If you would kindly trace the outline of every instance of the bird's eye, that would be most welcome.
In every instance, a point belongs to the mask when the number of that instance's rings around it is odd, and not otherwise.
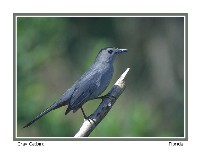
[[[108,53],[112,54],[113,51],[111,50],[109,50]]]

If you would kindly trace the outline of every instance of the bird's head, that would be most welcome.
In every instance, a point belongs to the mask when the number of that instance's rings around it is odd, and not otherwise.
[[[113,63],[114,59],[115,59],[116,55],[121,53],[129,51],[126,49],[120,49],[113,47],[108,47],[106,48],[101,49],[96,58],[95,62],[99,62],[104,63],[104,62],[109,63]]]

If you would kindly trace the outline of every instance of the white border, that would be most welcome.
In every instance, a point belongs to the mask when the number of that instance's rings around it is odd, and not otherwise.
[[[185,98],[187,93],[186,92],[186,60],[185,62],[186,54],[186,19],[185,15],[181,15],[173,16],[168,15],[144,16],[146,15],[142,16],[138,15],[139,16],[119,16],[103,16],[105,15],[99,16],[92,15],[90,16],[87,15],[83,16],[76,16],[72,15],[70,16],[60,15],[56,16],[52,15],[53,16],[43,15],[35,15],[37,16],[31,15],[16,15],[15,21],[16,25],[15,32],[16,39],[15,43],[16,55],[15,62],[16,60],[15,67],[16,65],[15,70],[16,77],[15,81],[16,89],[15,91],[16,99],[15,107],[16,105],[15,112],[15,124],[16,122],[15,129],[15,135],[16,139],[35,139],[39,140],[41,139],[43,141],[42,139],[51,139],[70,140],[75,139],[73,140],[78,140],[85,139],[83,140],[90,139],[100,139],[98,140],[105,139],[125,139],[123,140],[130,139],[135,139],[136,141],[140,139],[160,139],[168,141],[168,139],[175,139],[186,138],[186,100]],[[127,17],[167,17],[183,17],[184,19],[184,137],[91,137],[83,138],[65,137],[17,137],[17,18],[20,17],[122,17],[120,18]],[[173,13],[176,14],[181,14],[179,13]]]

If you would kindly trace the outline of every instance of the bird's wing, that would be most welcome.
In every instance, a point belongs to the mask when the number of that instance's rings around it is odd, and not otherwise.
[[[84,103],[92,99],[97,97],[92,97],[94,96],[94,92],[98,92],[97,90],[100,85],[101,74],[98,72],[94,72],[96,73],[91,74],[86,77],[85,77],[78,82],[77,81],[77,85],[72,95],[70,102],[70,107],[72,110],[76,110],[80,108]],[[99,94],[101,94],[100,92]],[[95,94],[96,96],[96,93]]]

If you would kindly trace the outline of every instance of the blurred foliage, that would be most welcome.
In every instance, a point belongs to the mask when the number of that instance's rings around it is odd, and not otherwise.
[[[115,62],[115,71],[113,79],[108,88],[104,93],[108,92],[117,79],[124,71],[127,67],[131,67],[126,79],[126,89],[120,97],[111,111],[106,117],[98,126],[91,135],[93,137],[180,137],[184,136],[184,19],[180,17],[18,17],[17,20],[17,137],[73,137],[80,127],[83,121],[83,116],[80,110],[75,113],[70,113],[66,117],[64,114],[66,107],[53,111],[46,115],[27,129],[21,128],[42,111],[55,102],[89,67],[93,62],[97,54],[101,48],[112,46],[120,48],[127,48],[130,52],[118,56]],[[84,104],[84,109],[87,115],[91,114],[96,108],[101,100],[94,100]]]

